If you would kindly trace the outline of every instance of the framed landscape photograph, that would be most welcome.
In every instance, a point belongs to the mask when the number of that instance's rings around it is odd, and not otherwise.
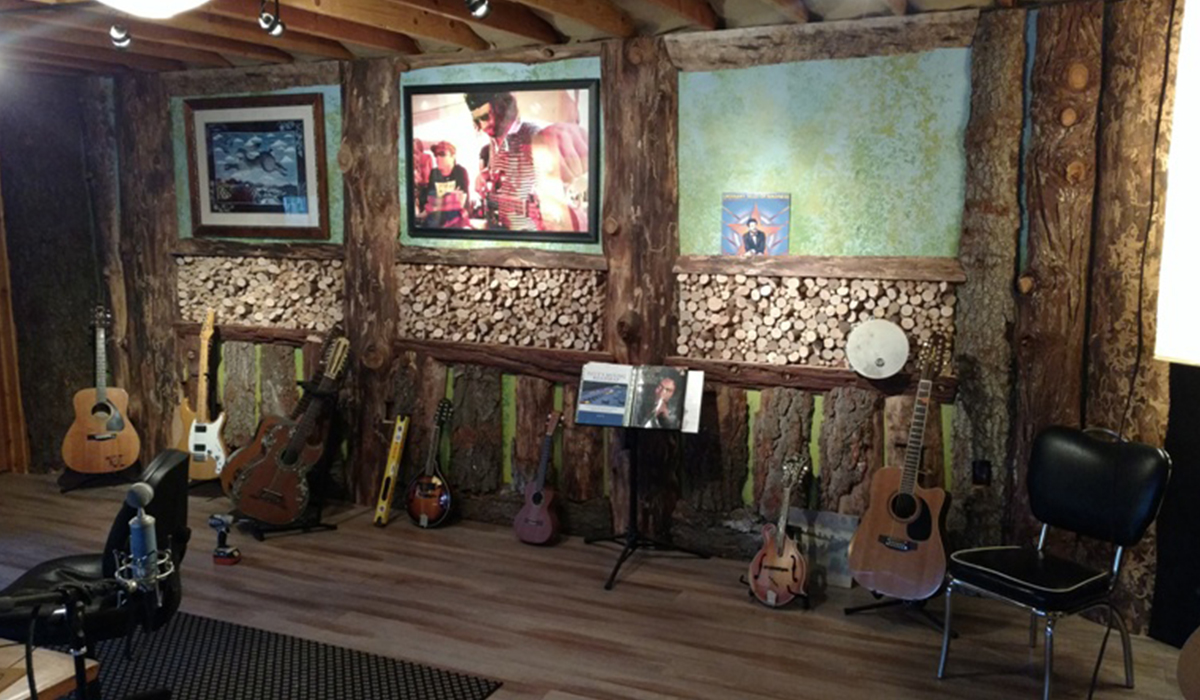
[[[598,80],[570,80],[520,83],[489,83],[403,87],[405,143],[402,147],[409,162],[406,177],[408,234],[417,238],[453,238],[590,243],[598,241],[599,107]]]
[[[307,94],[186,100],[184,105],[193,235],[201,236],[303,239],[329,239],[329,227],[326,182],[323,100],[321,94]]]

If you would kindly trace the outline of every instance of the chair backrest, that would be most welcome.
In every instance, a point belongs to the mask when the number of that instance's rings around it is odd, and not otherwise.
[[[1055,426],[1044,430],[1037,436],[1032,449],[1028,472],[1028,488],[1033,515],[1041,522],[1124,547],[1132,546],[1138,542],[1156,516],[1168,482],[1171,464],[1168,454],[1161,449],[1141,443],[1104,441],[1077,429]]]
[[[148,484],[154,489],[154,497],[145,509],[147,513],[155,518],[156,538],[160,549],[170,548],[177,567],[182,560],[191,534],[187,522],[188,501],[187,454],[176,450],[165,450],[144,468],[138,480]],[[128,504],[123,504],[110,528],[104,551],[103,569],[105,578],[115,575],[116,563],[115,553],[128,551],[130,530],[129,521],[137,515],[137,510]]]

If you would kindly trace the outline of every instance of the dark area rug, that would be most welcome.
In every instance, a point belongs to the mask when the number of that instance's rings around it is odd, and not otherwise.
[[[180,612],[166,626],[151,635],[140,635],[133,661],[125,659],[123,639],[100,643],[98,652],[103,700],[118,700],[160,689],[170,689],[172,700],[483,700],[500,687],[501,682],[458,674],[399,660]]]

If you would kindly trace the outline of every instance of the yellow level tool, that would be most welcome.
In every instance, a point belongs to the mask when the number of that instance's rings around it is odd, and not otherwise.
[[[408,416],[397,416],[394,422],[395,427],[384,474],[378,498],[378,502],[374,518],[374,524],[381,527],[386,525],[389,521],[396,482],[399,477],[400,463],[401,457],[407,437],[410,420]]]

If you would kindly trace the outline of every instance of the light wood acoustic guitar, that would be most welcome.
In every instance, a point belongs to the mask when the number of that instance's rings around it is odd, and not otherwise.
[[[872,476],[869,505],[849,546],[848,566],[855,580],[875,593],[903,600],[918,601],[931,597],[942,588],[946,570],[946,557],[942,537],[945,512],[949,505],[948,496],[942,488],[925,488],[918,485],[924,437],[934,377],[940,374],[948,354],[944,337],[936,336],[922,346],[919,357],[921,372],[906,449],[904,469],[892,467],[882,468]]]
[[[807,561],[799,549],[795,540],[786,534],[789,515],[791,492],[808,474],[810,467],[807,455],[802,453],[801,457],[788,458],[783,464],[782,495],[778,524],[765,524],[762,530],[763,545],[750,564],[748,579],[751,591],[756,599],[764,605],[774,608],[786,605],[798,596],[805,595],[807,579]]]
[[[106,329],[111,322],[111,314],[103,307],[97,307],[94,312],[93,321],[95,328],[95,364],[96,378],[95,387],[81,390],[75,394],[73,401],[75,418],[64,439],[61,451],[66,466],[76,472],[90,474],[110,473],[128,468],[136,462],[140,453],[140,438],[127,417],[128,395],[125,390],[107,387]]]
[[[425,468],[414,477],[407,487],[405,501],[407,514],[415,525],[425,528],[432,528],[443,524],[450,514],[452,505],[452,494],[448,483],[437,464],[437,460],[441,429],[454,410],[450,400],[442,399],[437,408]]]
[[[218,478],[226,465],[228,450],[221,435],[226,418],[223,412],[214,420],[209,421],[209,398],[210,350],[215,328],[215,311],[208,309],[200,334],[199,373],[197,383],[196,410],[192,408],[181,388],[180,404],[177,408],[172,440],[176,449],[189,454],[189,479],[197,481],[205,481]]]
[[[555,491],[545,483],[554,437],[562,418],[561,412],[553,412],[548,416],[541,451],[537,476],[535,480],[526,484],[524,488],[524,504],[514,519],[513,528],[519,540],[529,544],[541,545],[551,543],[557,538],[559,530],[558,518],[554,505]]]
[[[324,450],[323,444],[313,444],[310,439],[322,411],[325,399],[335,389],[347,360],[350,342],[343,337],[332,341],[325,365],[324,374],[299,422],[276,416],[264,418],[253,441],[238,451],[230,461],[237,470],[237,476],[232,487],[232,499],[237,510],[243,515],[271,525],[287,525],[296,521],[307,511],[310,501],[307,477],[309,470],[319,462]]]
[[[1178,661],[1177,670],[1177,678],[1183,698],[1187,700],[1200,700],[1200,630],[1196,630],[1189,638],[1181,650]]]

